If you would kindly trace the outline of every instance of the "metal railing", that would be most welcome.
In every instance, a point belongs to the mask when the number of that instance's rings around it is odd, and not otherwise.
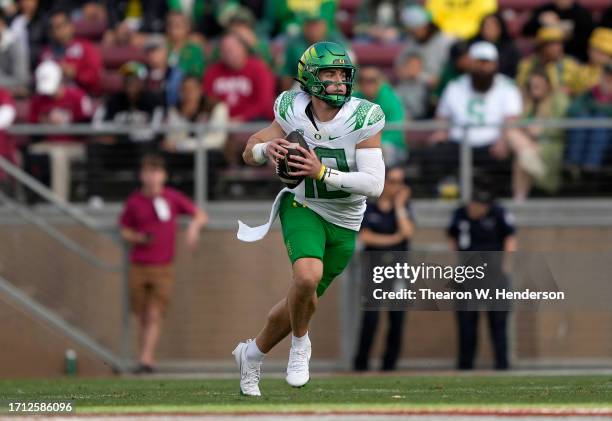
[[[228,134],[243,133],[250,134],[265,127],[270,123],[231,123],[224,125],[201,123],[178,125],[162,125],[153,127],[129,125],[120,125],[112,123],[78,124],[60,126],[44,124],[37,125],[27,124],[18,124],[11,127],[8,131],[12,134],[22,136],[40,136],[58,134],[81,136],[114,135],[126,135],[141,130],[148,130],[158,134],[165,134],[180,131],[188,131],[195,134],[199,142],[197,149],[193,152],[194,156],[193,166],[194,182],[193,197],[199,206],[206,207],[208,196],[207,188],[208,184],[207,175],[208,171],[207,148],[203,141],[203,137],[209,130],[226,130]],[[500,125],[479,124],[459,126],[465,134],[469,129],[488,127],[513,128],[536,126],[543,128],[562,129],[597,128],[612,129],[612,119],[604,118],[582,118],[580,119],[546,119],[520,120]],[[471,148],[464,140],[461,144],[459,160],[459,185],[462,199],[467,200],[470,196],[473,178]],[[424,132],[449,129],[455,126],[438,120],[420,120],[397,123],[387,123],[384,130],[399,130],[415,132]]]
[[[131,366],[130,333],[130,323],[127,250],[122,240],[116,235],[110,234],[100,227],[89,217],[79,209],[61,200],[47,187],[0,155],[0,169],[8,174],[18,183],[42,197],[54,208],[60,211],[72,221],[97,235],[101,235],[121,250],[122,260],[118,263],[108,262],[85,248],[84,246],[63,233],[51,223],[38,215],[27,207],[0,191],[0,203],[8,210],[26,223],[35,227],[54,241],[59,246],[88,265],[105,273],[115,273],[121,277],[122,288],[120,349],[117,353],[97,341],[81,328],[69,323],[54,311],[27,294],[3,277],[0,277],[0,292],[31,314],[46,322],[83,347],[99,357],[118,371],[125,371]]]

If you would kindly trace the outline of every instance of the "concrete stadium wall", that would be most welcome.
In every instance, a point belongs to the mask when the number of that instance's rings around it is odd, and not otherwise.
[[[160,361],[178,365],[186,361],[205,361],[209,369],[231,367],[231,352],[238,341],[254,336],[262,326],[268,309],[284,296],[288,287],[290,268],[278,229],[260,243],[249,244],[236,241],[234,230],[212,230],[204,233],[199,249],[192,255],[183,245],[183,236],[179,237],[174,294],[165,323],[159,351]],[[56,244],[53,240],[30,225],[0,224],[0,275],[86,332],[110,349],[118,352],[121,317],[121,275],[93,268]],[[612,356],[612,313],[517,313],[513,320],[514,354],[518,362],[547,360],[550,364],[585,361],[609,361]],[[79,352],[80,375],[106,375],[111,373],[109,368],[64,337],[17,308],[0,296],[0,315],[4,326],[0,349],[0,377],[9,377],[62,375],[65,349],[74,347]],[[448,312],[413,312],[407,316],[402,357],[409,367],[452,367],[456,348],[455,316]],[[609,250],[612,245],[612,227],[529,228],[520,229],[519,240],[521,250]],[[334,362],[340,355],[339,322],[340,285],[334,285],[321,301],[311,328],[314,362]],[[94,236],[77,227],[61,225],[61,230],[103,259],[119,263],[122,255],[110,241]],[[414,241],[415,247],[445,244],[444,231],[438,228],[421,228]],[[289,349],[286,340],[268,356],[268,361],[281,367]],[[482,328],[480,345],[483,366],[490,365],[490,351],[486,330]],[[384,318],[375,343],[374,358],[381,355],[385,323]],[[356,307],[352,314],[357,324],[361,314]],[[136,336],[134,331],[133,349],[135,353]]]

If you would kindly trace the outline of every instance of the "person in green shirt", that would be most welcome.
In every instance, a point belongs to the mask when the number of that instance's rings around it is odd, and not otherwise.
[[[167,17],[167,23],[166,32],[168,44],[168,63],[170,67],[178,67],[186,75],[190,75],[198,77],[202,77],[206,65],[204,52],[201,46],[194,42],[189,41],[189,37],[191,29],[189,21],[186,15],[178,12],[170,12]]]
[[[379,105],[384,112],[387,123],[403,123],[405,120],[404,108],[402,102],[389,83],[387,83],[380,69],[374,66],[362,66],[358,74],[358,90],[353,96],[366,99]],[[389,167],[404,164],[407,159],[407,148],[402,129],[393,129],[389,130],[384,130],[382,134],[382,147],[385,163]]]
[[[338,3],[338,0],[314,0],[302,1],[280,0],[265,0],[263,16],[259,25],[258,32],[266,35],[271,38],[277,36],[286,36],[291,37],[296,36],[300,33],[302,21],[301,17],[306,14],[318,14],[325,20],[328,26],[331,31],[336,31],[335,17]]]
[[[285,49],[283,61],[279,72],[281,76],[281,90],[290,90],[294,84],[294,80],[297,76],[296,72],[298,62],[304,51],[311,45],[325,40],[343,45],[347,47],[345,40],[336,32],[330,29],[327,20],[319,12],[311,14],[305,14],[300,17],[302,21],[302,32],[295,36],[288,38],[285,44]]]

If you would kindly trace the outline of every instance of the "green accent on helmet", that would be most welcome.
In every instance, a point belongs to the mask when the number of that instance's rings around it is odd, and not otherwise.
[[[301,85],[302,89],[309,94],[318,98],[335,107],[340,107],[350,99],[355,78],[356,68],[352,63],[347,51],[344,47],[339,44],[331,42],[318,42],[307,48],[298,63],[298,75],[297,80]],[[336,68],[346,69],[347,73],[346,81],[337,82],[346,85],[346,94],[328,94],[326,91],[327,87],[336,83],[331,81],[321,81],[319,78],[319,72],[324,69],[329,69]]]
[[[357,107],[353,113],[348,120],[350,125],[354,120],[354,124],[353,131],[361,129],[365,125],[367,115],[370,110],[374,105],[374,104],[368,101],[361,100]]]

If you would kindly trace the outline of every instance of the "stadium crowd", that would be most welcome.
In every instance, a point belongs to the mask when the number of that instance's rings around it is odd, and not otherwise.
[[[248,136],[216,130],[201,134],[186,130],[163,134],[154,130],[164,123],[175,125],[188,122],[255,122],[272,120],[274,99],[280,91],[299,88],[294,80],[300,56],[309,45],[326,39],[350,46],[358,66],[357,95],[382,105],[388,124],[425,119],[448,120],[452,129],[424,133],[394,129],[384,131],[383,144],[387,165],[416,164],[434,180],[433,189],[452,181],[456,171],[460,140],[465,138],[473,149],[477,171],[494,172],[506,169],[511,176],[512,194],[517,201],[527,199],[533,185],[550,194],[559,191],[563,174],[588,180],[605,168],[612,131],[604,128],[558,129],[537,126],[509,129],[482,127],[464,129],[466,125],[494,125],[517,120],[570,117],[577,118],[612,117],[612,8],[606,0],[599,1],[559,0],[530,2],[485,0],[461,2],[429,0],[422,4],[397,0],[239,0],[95,0],[7,0],[0,2],[0,154],[51,184],[60,197],[70,198],[70,169],[73,162],[85,162],[91,180],[98,181],[98,175],[133,167],[143,153],[157,148],[167,153],[169,165],[185,165],[201,136],[215,155],[213,171],[239,168],[239,154]],[[110,122],[137,127],[128,134],[88,137],[57,134],[25,138],[8,135],[6,129],[16,122],[44,123],[58,126],[82,122]],[[100,194],[97,181],[88,185],[88,195]]]

